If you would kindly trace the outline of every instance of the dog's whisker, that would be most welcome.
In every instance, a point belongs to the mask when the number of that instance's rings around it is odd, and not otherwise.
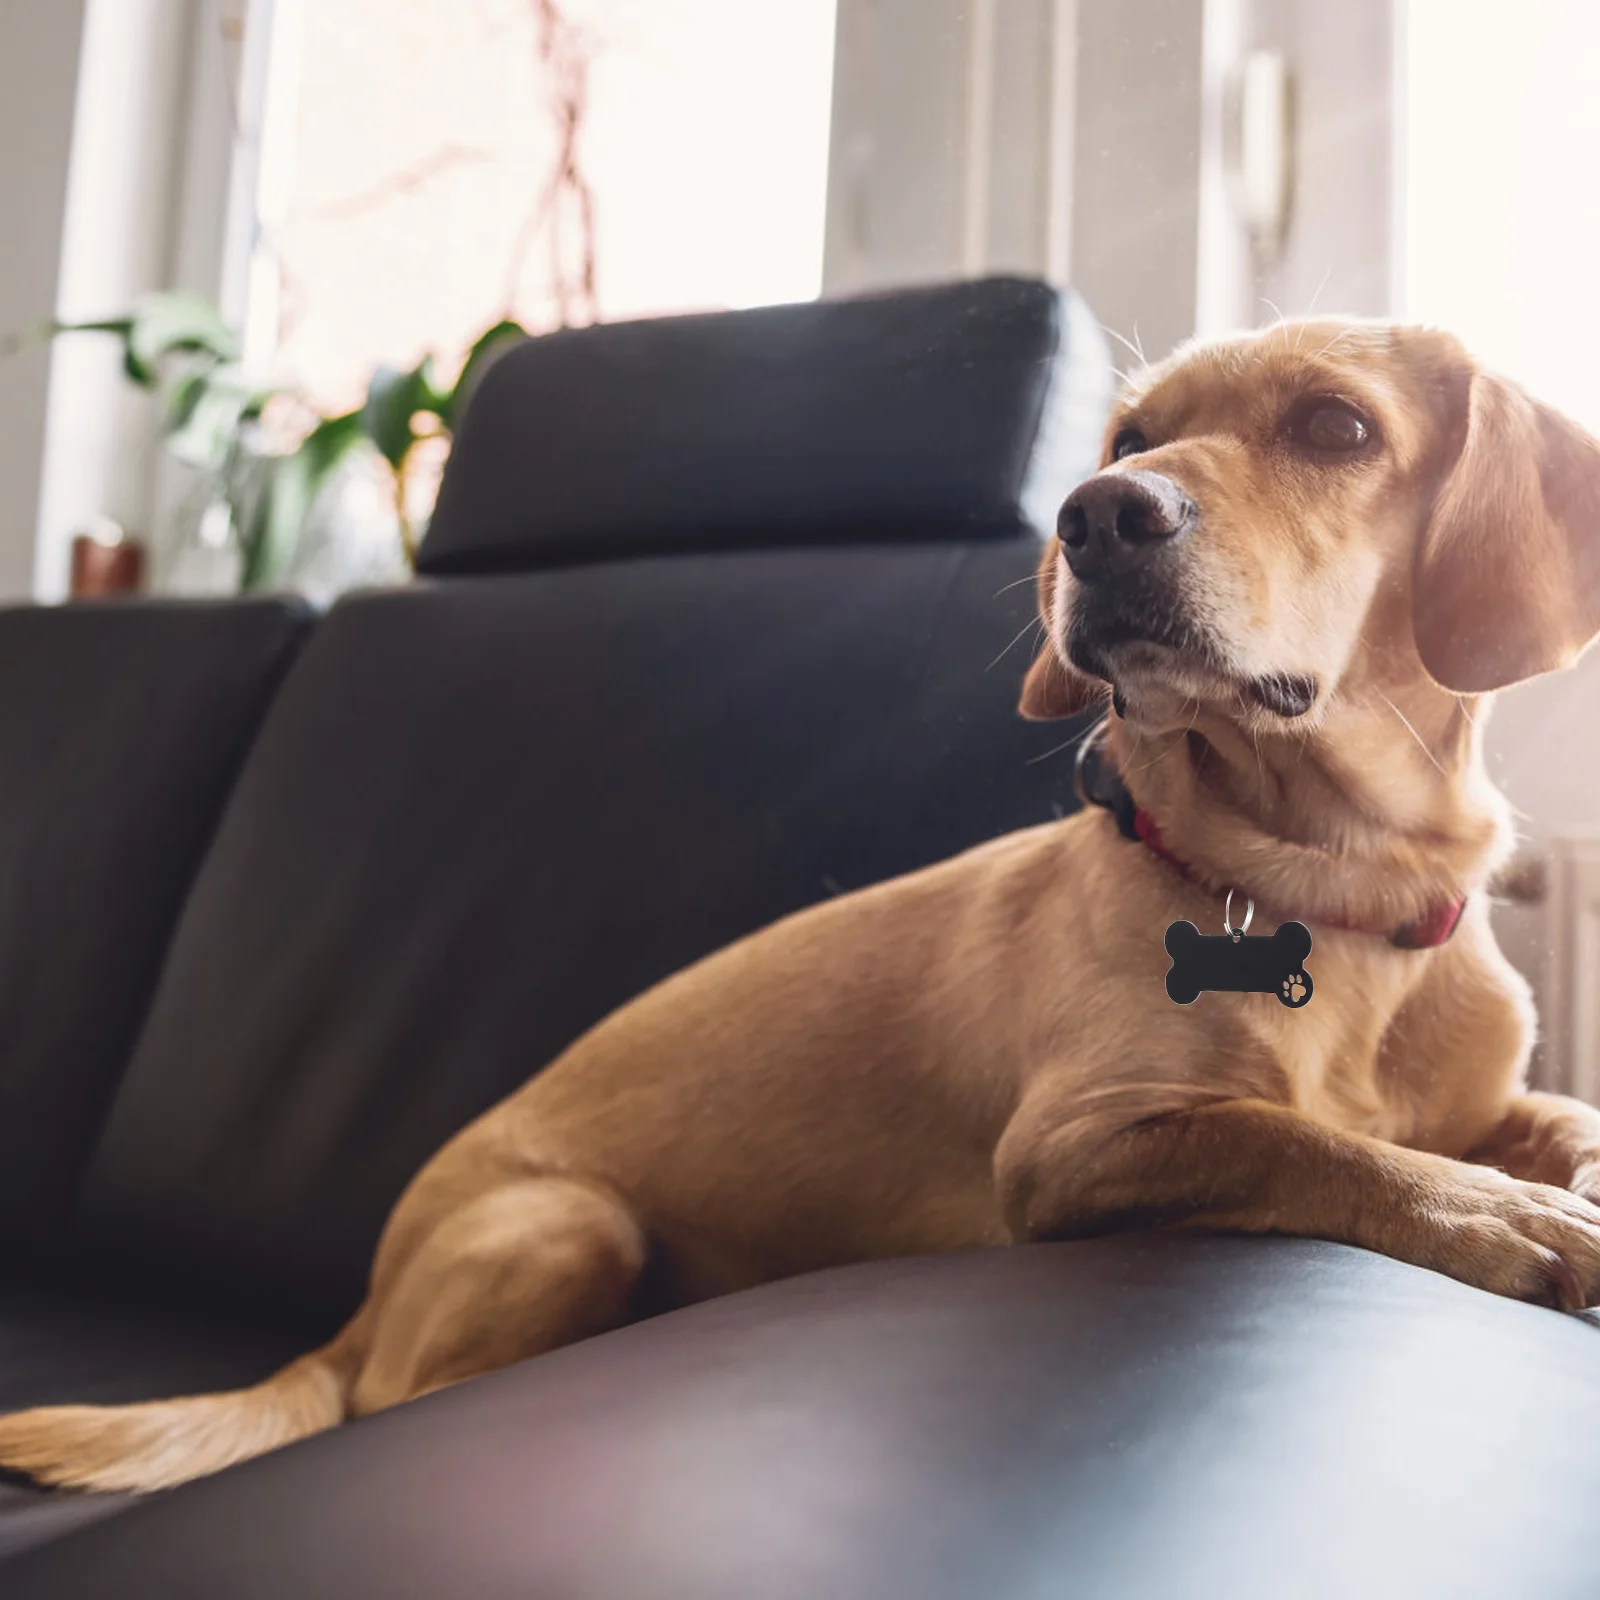
[[[1319,359],[1335,349],[1355,333],[1356,329],[1344,329],[1333,336],[1327,343],[1314,353],[1312,359]]]
[[[1314,314],[1318,302],[1323,291],[1331,279],[1333,268],[1331,262],[1323,274],[1316,289],[1311,297],[1306,313],[1308,317]]]
[[[1001,587],[992,597],[997,600],[1017,588],[1035,581],[1035,574],[1031,572]]]
[[[1197,723],[1201,708],[1201,700],[1197,697],[1188,697],[1187,703],[1192,702],[1194,709],[1189,722],[1186,727],[1177,732],[1171,742],[1148,761],[1127,769],[1133,772],[1147,770],[1163,760],[1186,739]]]
[[[1075,745],[1079,742],[1079,736],[1075,735],[1060,744],[1035,756],[1028,758],[1024,764],[1030,766],[1038,764],[1059,754]]]
[[[1140,772],[1150,769],[1162,761],[1187,737],[1188,729],[1178,731],[1170,742],[1169,742],[1147,761],[1127,768],[1128,772]]]
[[[1118,331],[1107,324],[1100,323],[1102,330],[1129,351],[1140,363],[1142,367],[1148,365],[1141,348]],[[1137,330],[1135,325],[1135,335]]]
[[[995,658],[985,668],[986,672],[991,671],[1002,661],[1030,630],[1037,628],[1042,629],[1043,625],[1037,617],[1029,619]]]
[[[1418,747],[1441,775],[1448,776],[1444,766],[1429,748],[1415,728],[1396,704],[1380,690],[1376,690],[1377,695],[1391,709],[1416,743]]]

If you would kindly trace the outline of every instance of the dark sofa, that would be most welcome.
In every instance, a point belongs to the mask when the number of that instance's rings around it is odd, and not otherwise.
[[[868,300],[601,328],[526,343],[493,364],[470,401],[414,588],[351,597],[318,619],[290,601],[12,611],[0,624],[0,1406],[138,1398],[249,1381],[327,1333],[352,1309],[385,1210],[430,1151],[616,1005],[679,966],[776,916],[1071,808],[1069,729],[1022,725],[1012,707],[1033,640],[1029,575],[1057,502],[1094,455],[1109,366],[1084,308],[1038,284],[998,279]],[[0,1597],[571,1597],[1585,1595],[1600,1591],[1600,1330],[1349,1249],[1300,1241],[1137,1236],[858,1267],[783,1283],[638,1324],[141,1503],[0,1485]]]

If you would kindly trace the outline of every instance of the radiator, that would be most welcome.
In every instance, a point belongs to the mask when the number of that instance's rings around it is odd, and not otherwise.
[[[1495,927],[1503,950],[1534,987],[1541,1032],[1530,1071],[1534,1087],[1569,1094],[1600,1105],[1600,839],[1586,838],[1547,838],[1496,889],[1503,897],[1495,909]]]

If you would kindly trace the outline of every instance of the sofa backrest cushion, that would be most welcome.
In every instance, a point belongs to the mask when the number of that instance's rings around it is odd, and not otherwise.
[[[1072,805],[1066,733],[1015,717],[1017,686],[1033,647],[1032,538],[972,544],[902,544],[618,561],[527,576],[459,579],[345,601],[325,619],[276,699],[185,912],[147,1027],[87,1179],[82,1233],[140,1272],[165,1268],[174,1282],[330,1317],[355,1303],[382,1219],[408,1178],[451,1133],[523,1082],[608,1011],[683,965],[801,906],[940,859],[1002,831],[1051,819]]]
[[[0,613],[0,1244],[40,1246],[52,1239],[131,1051],[185,897],[261,716],[306,630],[310,615],[296,603],[264,600],[220,605],[158,603],[11,609]]]
[[[419,564],[425,572],[444,573],[520,568],[621,555],[832,542],[1002,538],[1052,529],[1061,499],[1094,464],[1113,376],[1100,327],[1077,296],[1034,280],[996,278],[858,298],[568,330],[522,343],[493,361],[469,398]]]

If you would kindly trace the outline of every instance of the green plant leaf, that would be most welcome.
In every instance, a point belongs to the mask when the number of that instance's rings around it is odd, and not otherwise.
[[[195,394],[182,424],[168,435],[166,442],[169,453],[187,465],[202,470],[214,470],[222,464],[239,432],[243,402],[241,394],[202,383]]]
[[[352,411],[320,422],[294,452],[270,458],[270,476],[260,511],[251,528],[240,532],[243,557],[240,586],[247,591],[271,587],[281,578],[296,550],[307,517],[334,470],[364,438],[363,411]]]
[[[232,365],[191,370],[179,377],[169,393],[167,448],[172,455],[194,467],[216,471],[237,446],[244,425],[258,418],[272,391],[248,381],[240,368]]]
[[[0,359],[11,357],[34,344],[48,342],[63,332],[80,331],[79,326],[62,322],[57,319],[51,318],[28,329],[14,331],[0,335]],[[82,331],[121,331],[120,327],[105,323],[82,324]]]
[[[43,337],[53,337],[62,333],[79,332],[102,332],[115,334],[124,339],[132,329],[134,319],[128,315],[114,318],[73,322],[52,321],[44,325],[40,331]]]
[[[164,432],[169,436],[180,435],[192,418],[206,390],[206,374],[202,372],[189,372],[177,379],[168,392],[164,425]]]
[[[132,354],[131,339],[135,319],[129,315],[114,318],[67,322],[54,320],[44,325],[40,331],[44,338],[53,338],[65,333],[98,332],[115,335],[122,342],[124,372],[130,381],[142,388],[153,389],[157,386],[157,376],[154,371],[136,362]]]
[[[425,357],[416,367],[406,372],[382,365],[375,370],[369,383],[367,400],[359,414],[363,431],[397,473],[416,438],[411,419],[420,411],[438,412],[445,399],[433,386],[431,357]]]
[[[235,361],[239,354],[238,339],[212,303],[197,295],[180,292],[162,292],[143,297],[130,314],[110,318],[48,323],[40,331],[45,338],[65,333],[100,332],[117,336],[123,342],[123,364],[126,377],[138,387],[152,389],[158,386],[162,359],[179,352],[202,355],[211,365]]]
[[[239,341],[213,304],[200,296],[182,292],[149,294],[136,304],[131,318],[117,320],[125,324],[124,368],[131,381],[148,388],[158,382],[158,369],[162,359],[179,352],[200,354],[217,364],[233,362],[239,357]],[[117,331],[112,324],[103,324],[100,331]]]
[[[456,380],[438,413],[447,429],[454,431],[471,388],[489,357],[499,353],[508,344],[528,338],[527,330],[515,319],[504,319],[483,332],[469,350]]]

